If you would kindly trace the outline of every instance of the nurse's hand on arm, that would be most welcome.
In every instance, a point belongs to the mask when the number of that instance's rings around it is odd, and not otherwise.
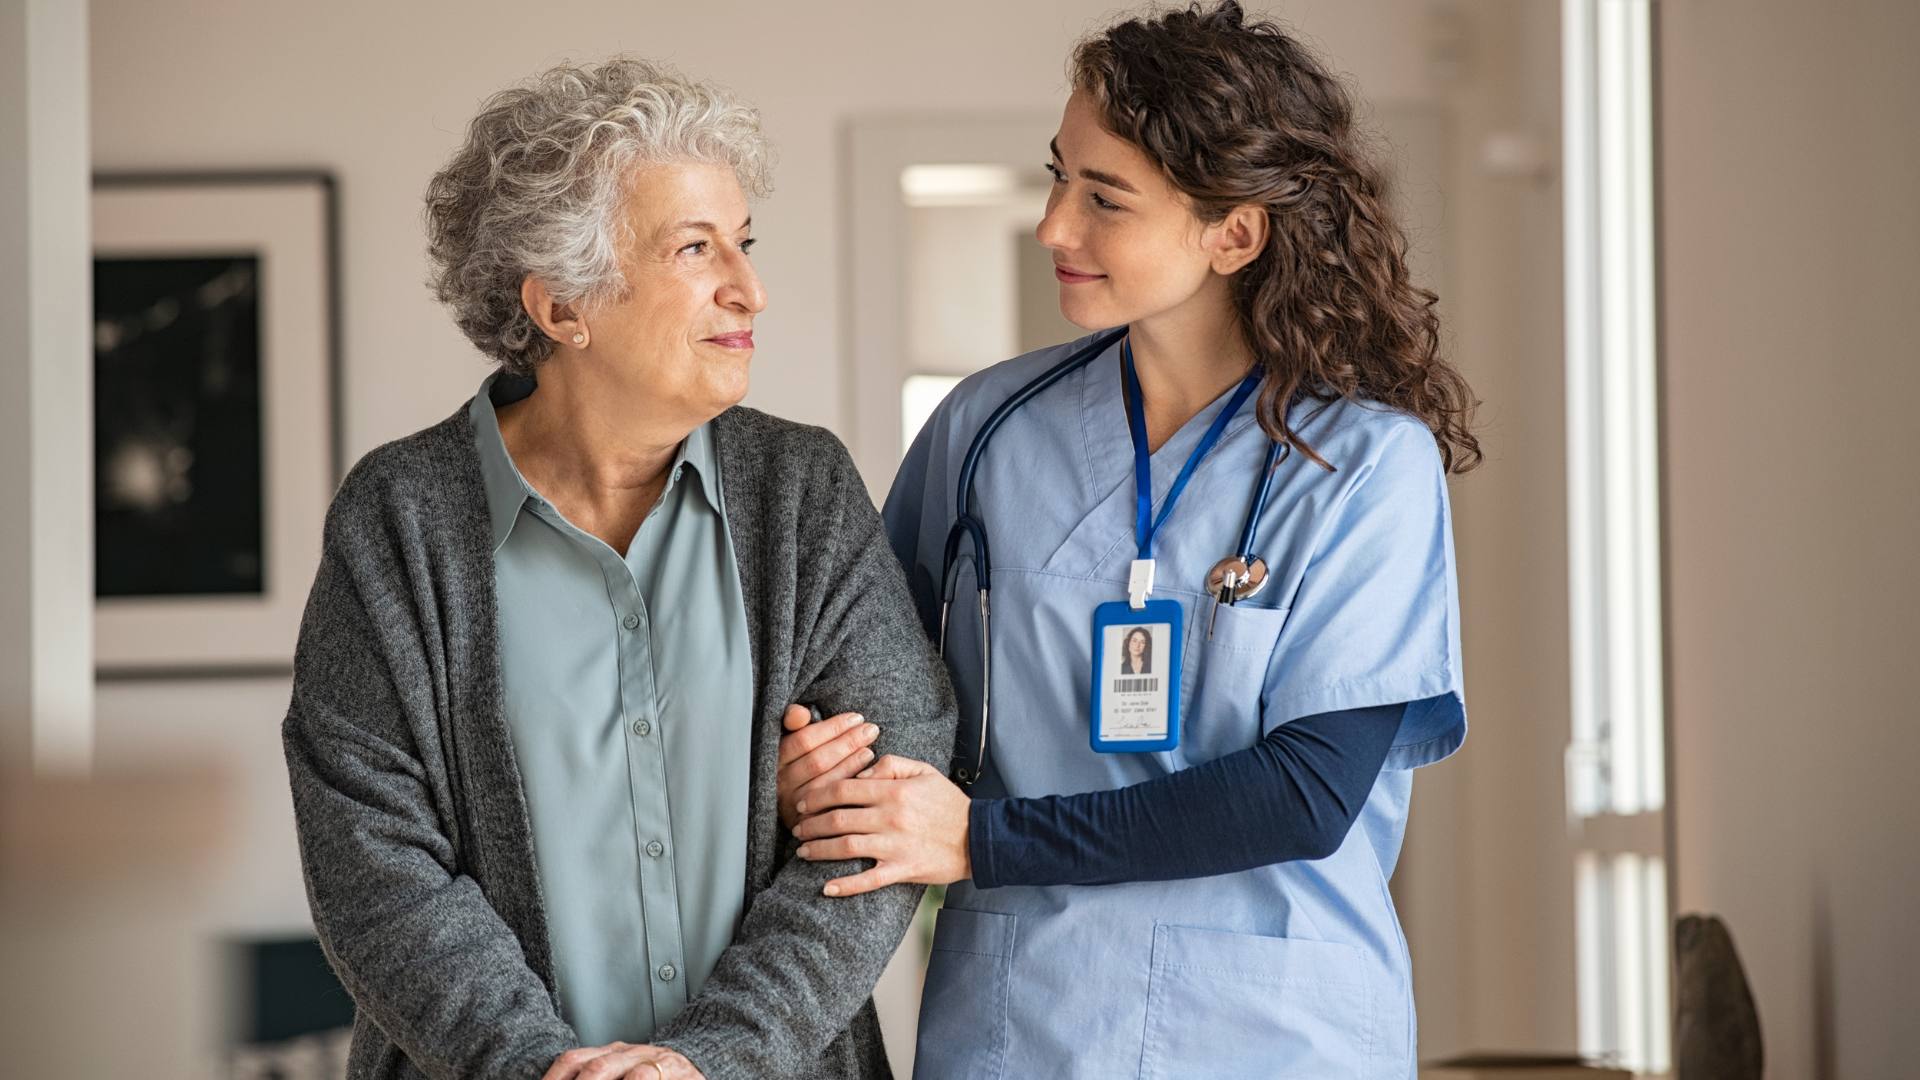
[[[831,781],[796,799],[796,808],[803,817],[793,833],[804,842],[797,853],[809,862],[868,858],[876,864],[862,872],[827,882],[824,891],[831,896],[853,896],[895,883],[946,884],[970,878],[973,873],[969,846],[971,798],[939,771],[923,762],[890,754],[853,778]]]
[[[1397,704],[1319,714],[1278,726],[1252,748],[1129,787],[1064,796],[973,800],[928,765],[889,755],[851,779],[824,783],[796,802],[803,819],[794,834],[805,842],[798,853],[808,860],[862,858],[877,860],[872,869],[828,883],[829,895],[851,895],[897,881],[942,885],[971,878],[977,886],[1091,884],[1204,877],[1287,861],[1326,858],[1339,848],[1366,801],[1406,710]]]

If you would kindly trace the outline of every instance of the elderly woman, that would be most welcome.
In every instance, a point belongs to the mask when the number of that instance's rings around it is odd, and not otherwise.
[[[838,901],[824,896],[827,881],[859,867],[796,860],[775,808],[782,712],[788,701],[865,713],[836,743],[850,770],[882,751],[944,762],[953,749],[953,701],[861,479],[832,435],[741,408],[764,291],[750,262],[749,194],[765,191],[768,153],[754,112],[719,90],[634,59],[560,68],[489,100],[427,196],[435,288],[471,341],[498,367],[448,420],[371,452],[348,476],[328,513],[323,556],[301,632],[284,736],[309,897],[320,940],[357,1006],[350,1077],[646,1078],[888,1075],[870,992],[919,901],[911,885]]]

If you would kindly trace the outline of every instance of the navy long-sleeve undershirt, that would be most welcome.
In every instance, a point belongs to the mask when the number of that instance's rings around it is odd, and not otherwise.
[[[1339,848],[1369,796],[1406,707],[1396,704],[1320,714],[1280,725],[1251,748],[1129,787],[1071,795],[977,800],[971,805],[969,847],[975,886],[1094,884],[1204,877],[1288,861],[1326,858]]]

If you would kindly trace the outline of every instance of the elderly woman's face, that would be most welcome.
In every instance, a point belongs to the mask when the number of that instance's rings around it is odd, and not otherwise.
[[[631,367],[633,378],[651,401],[680,411],[695,426],[739,402],[747,392],[754,316],[766,306],[765,292],[746,254],[751,245],[748,203],[733,171],[725,165],[673,163],[645,167],[636,177],[628,198],[629,247],[621,257],[629,294],[589,313],[593,352]]]

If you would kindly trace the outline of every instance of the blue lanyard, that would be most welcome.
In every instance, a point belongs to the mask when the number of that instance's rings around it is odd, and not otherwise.
[[[1135,459],[1136,503],[1136,536],[1140,560],[1152,561],[1152,539],[1171,513],[1201,459],[1217,444],[1229,422],[1261,382],[1258,371],[1248,375],[1206,432],[1177,475],[1157,518],[1152,515],[1151,464],[1145,425],[1143,400],[1129,342],[1122,341],[1123,385]]]

